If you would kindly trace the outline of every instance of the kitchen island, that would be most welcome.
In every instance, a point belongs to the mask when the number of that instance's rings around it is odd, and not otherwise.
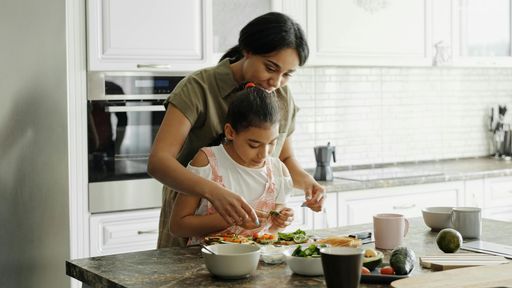
[[[211,276],[204,264],[199,248],[169,248],[154,250],[66,261],[66,274],[92,287],[144,287],[148,288],[179,287],[319,287],[325,287],[324,277],[307,277],[293,274],[286,264],[269,265],[260,261],[257,271],[247,279],[226,281]],[[418,262],[420,256],[444,254],[437,247],[435,243],[436,232],[431,232],[421,218],[410,219],[410,230],[405,240],[404,245],[414,250],[417,256],[415,268],[410,276],[427,273],[436,273],[420,267]],[[485,219],[482,224],[482,235],[481,239],[502,244],[509,244],[512,233],[512,223]],[[310,231],[308,231],[318,236],[345,235],[355,232],[372,229],[372,223],[358,225]],[[361,284],[360,287],[388,287],[387,285],[377,284]],[[385,251],[385,261],[389,260],[389,251]],[[362,246],[365,247],[374,247],[373,243]]]

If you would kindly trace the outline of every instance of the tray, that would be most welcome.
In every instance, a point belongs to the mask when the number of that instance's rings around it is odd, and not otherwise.
[[[394,281],[397,280],[409,277],[409,274],[405,275],[392,275],[380,274],[379,271],[380,268],[389,265],[388,263],[382,263],[379,267],[370,272],[372,273],[371,274],[365,275],[361,275],[361,278],[360,283],[379,284],[389,284]]]

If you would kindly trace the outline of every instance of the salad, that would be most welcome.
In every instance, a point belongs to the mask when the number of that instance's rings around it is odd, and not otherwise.
[[[321,256],[320,253],[320,247],[324,247],[328,246],[324,244],[320,245],[319,245],[312,244],[307,247],[308,248],[302,249],[301,245],[298,245],[294,251],[292,252],[292,256],[309,258],[309,257],[313,258],[317,258]]]

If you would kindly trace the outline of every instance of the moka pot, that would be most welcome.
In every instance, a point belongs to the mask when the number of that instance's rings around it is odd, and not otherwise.
[[[333,173],[331,165],[330,166],[331,160],[331,155],[334,162],[336,162],[335,151],[335,146],[331,146],[330,142],[325,146],[314,146],[314,150],[316,161],[316,166],[314,174],[314,179],[321,181],[333,181]]]

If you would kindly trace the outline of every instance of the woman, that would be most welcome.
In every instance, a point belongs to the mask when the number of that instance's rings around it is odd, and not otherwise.
[[[207,199],[227,223],[241,225],[248,221],[258,224],[258,213],[239,195],[215,183],[192,173],[185,168],[200,148],[210,145],[223,131],[227,109],[240,84],[246,82],[252,82],[262,89],[275,92],[281,107],[281,119],[279,127],[279,135],[273,155],[278,156],[288,169],[293,180],[294,187],[305,190],[306,199],[305,204],[315,211],[321,211],[323,203],[324,188],[302,169],[294,157],[289,137],[294,129],[295,116],[297,109],[286,85],[295,70],[306,62],[309,52],[308,46],[303,32],[299,25],[286,15],[274,12],[270,12],[254,19],[241,30],[239,37],[239,44],[228,51],[222,58],[218,65],[195,72],[180,82],[168,98],[166,114],[154,142],[148,165],[148,173],[164,184],[162,209],[160,221],[158,247],[185,246],[187,240],[172,236],[170,229],[170,217],[177,191]]]

